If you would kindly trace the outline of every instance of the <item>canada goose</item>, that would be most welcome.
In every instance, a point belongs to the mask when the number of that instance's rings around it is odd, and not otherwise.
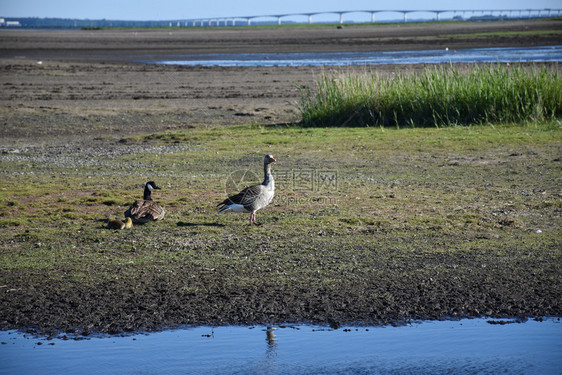
[[[130,217],[134,223],[145,223],[151,221],[164,219],[165,211],[159,204],[152,200],[151,196],[151,192],[156,189],[161,189],[152,181],[146,183],[144,190],[144,195],[142,200],[138,200],[133,203],[125,213],[125,217]]]
[[[120,220],[116,219],[109,219],[108,222],[107,228],[112,229],[123,229],[128,228],[126,229],[132,228],[133,224],[133,223],[130,217],[127,217],[124,222]]]
[[[265,207],[271,202],[274,196],[274,191],[275,187],[274,183],[274,179],[271,173],[271,164],[277,160],[271,155],[266,155],[264,159],[264,179],[263,183],[247,187],[237,194],[226,199],[217,205],[220,207],[219,213],[226,212],[243,212],[250,213],[250,224],[257,224],[255,217],[256,211]]]

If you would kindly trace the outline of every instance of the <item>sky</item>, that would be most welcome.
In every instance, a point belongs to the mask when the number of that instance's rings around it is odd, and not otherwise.
[[[390,2],[367,0],[279,0],[275,1],[259,0],[84,0],[0,0],[0,17],[24,17],[135,20],[160,20],[262,15],[284,14],[291,13],[342,10],[405,9],[527,9],[562,8],[562,0],[478,0],[464,1],[442,0],[397,0]]]

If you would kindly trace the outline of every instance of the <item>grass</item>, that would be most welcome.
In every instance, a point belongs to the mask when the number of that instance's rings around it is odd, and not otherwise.
[[[372,74],[323,75],[314,91],[304,88],[298,105],[304,126],[380,126],[437,127],[492,123],[497,124],[548,121],[562,118],[562,77],[556,72],[550,72],[546,68],[528,69],[518,66],[511,67],[499,65],[479,65],[466,72],[440,67],[426,69],[420,74],[398,72],[389,77]]]
[[[151,145],[183,144],[198,145],[175,153],[161,154],[157,151],[128,155],[116,152],[98,156],[104,162],[91,169],[45,161],[31,165],[23,176],[18,162],[2,162],[3,177],[0,186],[0,285],[23,290],[51,285],[63,291],[93,291],[101,285],[121,285],[124,294],[154,283],[165,283],[172,293],[190,301],[199,296],[236,296],[256,290],[302,290],[300,298],[313,300],[327,291],[368,288],[375,282],[435,280],[446,282],[466,277],[497,283],[519,263],[541,280],[554,277],[552,268],[560,264],[560,146],[562,142],[562,123],[555,121],[539,124],[406,129],[370,128],[303,128],[296,126],[267,126],[253,125],[192,129],[130,138],[127,142]],[[266,151],[279,159],[273,168],[277,187],[276,200],[257,215],[263,226],[248,226],[248,215],[216,214],[216,203],[224,198],[227,178],[234,169],[250,170],[260,178],[262,159]],[[108,216],[121,217],[129,203],[141,196],[144,182],[154,180],[163,188],[152,196],[166,208],[167,216],[163,221],[116,232],[105,228]],[[338,184],[318,185],[319,173],[336,172]],[[226,301],[218,311],[236,307],[236,299]],[[395,298],[390,294],[368,296],[378,301]],[[297,173],[303,171],[313,172],[300,180]]]
[[[526,36],[555,35],[562,34],[562,30],[553,29],[551,30],[533,30],[498,32],[493,32],[473,33],[469,34],[472,39],[472,37],[481,38],[485,38],[497,36],[514,37]],[[440,37],[443,38],[465,38],[468,36],[465,34],[441,34]]]
[[[513,221],[528,229],[539,224],[534,216],[523,216],[529,209],[548,212],[558,209],[556,156],[562,137],[559,122],[552,122],[542,125],[476,126],[465,128],[430,129],[328,128],[273,127],[252,125],[212,129],[199,129],[135,138],[132,142],[157,144],[197,142],[198,147],[173,154],[140,154],[127,173],[112,177],[110,172],[131,161],[131,155],[120,155],[93,169],[38,164],[22,189],[10,190],[9,186],[20,186],[19,163],[3,163],[5,177],[0,186],[1,216],[0,225],[15,228],[15,234],[5,230],[1,238],[5,241],[26,230],[37,233],[39,243],[54,241],[60,230],[78,231],[94,238],[105,237],[116,240],[115,234],[101,229],[107,216],[121,217],[127,205],[142,195],[142,185],[149,176],[165,188],[155,196],[168,210],[168,218],[156,227],[179,233],[187,231],[202,239],[230,235],[240,226],[246,231],[263,232],[263,228],[246,228],[246,217],[241,215],[215,215],[215,203],[224,198],[226,177],[235,169],[249,170],[261,178],[260,158],[263,153],[270,152],[280,160],[274,167],[277,178],[277,202],[258,215],[270,224],[267,230],[274,235],[288,236],[322,232],[339,235],[365,231],[402,231],[417,227],[431,232],[437,228],[447,231],[460,227],[494,231],[498,222],[491,212],[510,203],[514,205]],[[536,203],[529,203],[521,191],[547,190],[548,195],[538,195]],[[528,150],[549,156],[539,160],[525,158]],[[321,173],[333,173],[337,180],[320,181]],[[150,225],[133,230],[150,233]],[[500,201],[493,202],[497,194],[504,194]],[[482,180],[487,181],[488,191],[482,186]],[[478,205],[488,205],[486,210],[480,209]]]

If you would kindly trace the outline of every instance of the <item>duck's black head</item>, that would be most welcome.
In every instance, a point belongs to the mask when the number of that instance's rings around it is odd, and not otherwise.
[[[146,183],[144,191],[144,200],[152,200],[151,197],[151,192],[156,189],[162,189],[156,185],[154,181],[150,181]]]
[[[155,189],[162,189],[156,185],[154,181],[149,181],[148,183],[147,181],[146,188],[147,188],[151,190],[151,191]]]

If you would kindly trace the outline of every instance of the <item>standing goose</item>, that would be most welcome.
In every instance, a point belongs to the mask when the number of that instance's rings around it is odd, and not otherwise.
[[[156,189],[161,189],[152,181],[146,183],[144,190],[144,195],[142,200],[138,200],[133,203],[125,213],[125,217],[130,217],[134,223],[145,223],[151,221],[164,219],[165,212],[163,208],[151,198],[151,192]]]
[[[258,210],[267,206],[273,199],[275,186],[273,177],[271,173],[271,164],[277,160],[271,155],[266,155],[264,159],[264,179],[263,183],[244,188],[241,192],[226,199],[217,205],[220,207],[219,213],[226,212],[243,212],[250,213],[250,224],[258,224],[255,219],[255,214]]]

